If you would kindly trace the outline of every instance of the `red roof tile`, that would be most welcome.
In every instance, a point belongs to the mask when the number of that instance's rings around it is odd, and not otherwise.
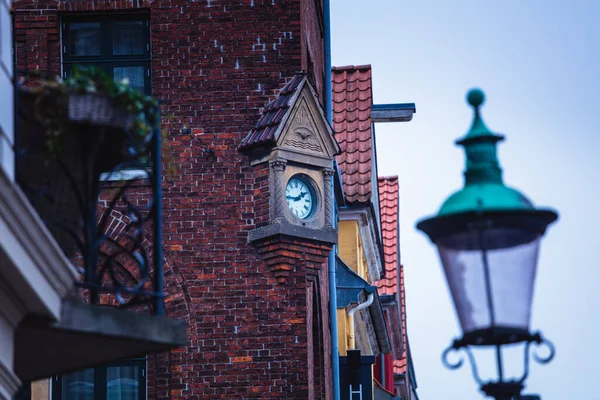
[[[399,260],[398,237],[398,215],[399,211],[398,186],[398,177],[389,177],[383,178],[379,177],[378,182],[382,240],[384,258],[385,278],[376,283],[379,290],[379,294],[392,295],[396,294],[398,290],[398,272]]]
[[[379,294],[394,295],[398,292],[398,297],[400,302],[401,324],[401,330],[403,339],[403,353],[400,359],[394,360],[394,374],[406,373],[407,369],[407,344],[406,317],[404,275],[403,267],[400,263],[399,240],[399,193],[398,176],[391,177],[378,177],[378,188],[380,207],[382,242],[384,254],[384,266],[386,271],[385,278],[376,282]]]
[[[289,110],[295,94],[302,85],[301,84],[306,77],[306,73],[297,73],[285,86],[274,100],[264,107],[262,114],[256,125],[247,135],[242,141],[239,147],[240,150],[246,150],[256,146],[268,144],[274,144],[276,140],[275,136],[280,124]]]
[[[343,185],[347,203],[352,204],[365,204],[370,202],[372,193],[372,184],[371,180],[373,164],[372,156],[371,108],[372,104],[371,69],[370,65],[356,66],[336,67],[332,68],[332,85],[333,127],[335,138],[339,144],[342,151],[337,157],[337,161],[342,173]]]

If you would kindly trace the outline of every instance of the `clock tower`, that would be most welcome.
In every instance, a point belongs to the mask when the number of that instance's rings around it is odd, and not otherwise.
[[[254,244],[272,268],[279,282],[286,282],[285,277],[307,267],[306,262],[315,268],[316,257],[306,257],[312,252],[323,253],[326,257],[327,250],[337,239],[337,234],[333,227],[332,197],[333,160],[339,149],[312,87],[304,73],[295,75],[275,99],[265,107],[258,123],[243,140],[240,150],[249,155],[253,166],[268,166],[268,219],[248,233],[248,241]],[[321,260],[325,264],[326,258]]]

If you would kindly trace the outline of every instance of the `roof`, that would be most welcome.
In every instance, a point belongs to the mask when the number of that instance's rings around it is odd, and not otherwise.
[[[253,129],[251,129],[238,148],[240,150],[245,150],[260,145],[275,144],[276,140],[275,135],[280,125],[291,106],[296,95],[301,87],[303,82],[306,78],[306,73],[300,71],[289,81],[279,93],[276,98],[264,107],[261,116]]]
[[[372,95],[371,68],[370,64],[361,66],[332,67],[332,94],[333,110],[332,117],[334,136],[342,151],[336,158],[341,171],[347,205],[360,204],[367,204],[371,201],[372,189],[371,179],[373,166],[372,153],[373,144],[371,122]]]
[[[393,295],[398,292],[397,279],[399,261],[398,236],[398,224],[399,204],[398,193],[399,189],[397,176],[391,177],[382,177],[378,178],[378,184],[383,252],[384,258],[385,278],[376,282],[380,294]]]
[[[376,282],[375,283],[380,294],[391,295],[398,293],[398,297],[400,304],[401,326],[403,349],[402,356],[398,359],[394,360],[394,374],[402,374],[407,372],[407,348],[406,313],[404,278],[404,272],[403,267],[400,263],[399,238],[399,185],[397,176],[378,177],[378,188],[380,208],[382,239],[384,258],[385,278]]]

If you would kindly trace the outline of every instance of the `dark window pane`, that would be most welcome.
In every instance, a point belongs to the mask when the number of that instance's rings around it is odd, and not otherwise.
[[[136,366],[119,366],[115,367],[107,367],[107,385],[106,387],[108,399],[123,400],[139,400],[140,394],[140,383],[138,378],[140,375],[140,367]]]
[[[94,400],[94,368],[84,370],[62,376],[62,393],[61,400]]]
[[[113,78],[118,81],[122,80],[126,77],[129,81],[129,85],[133,88],[140,91],[144,92],[144,67],[140,66],[129,66],[125,67],[117,67],[113,68]]]
[[[84,23],[73,23],[69,24],[70,42],[70,56],[96,56],[101,54],[101,38],[100,23],[96,22],[86,22]]]
[[[112,33],[112,55],[121,55],[144,54],[145,50],[144,37],[144,29],[142,21],[120,21],[111,23],[110,29]]]

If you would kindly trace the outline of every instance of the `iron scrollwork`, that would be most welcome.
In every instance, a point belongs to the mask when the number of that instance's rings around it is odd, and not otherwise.
[[[59,148],[50,154],[46,145],[48,127],[40,116],[40,106],[59,113],[66,104],[54,104],[58,101],[49,93],[29,91],[21,86],[31,84],[22,78],[15,89],[16,117],[16,174],[18,182],[65,254],[79,270],[81,278],[76,284],[85,300],[93,304],[110,305],[122,308],[149,308],[156,314],[163,314],[163,288],[161,240],[161,132],[158,120],[154,121],[148,134],[142,142],[134,127],[127,129],[87,121],[75,123],[70,121],[63,126],[65,139]],[[153,112],[159,114],[158,107]]]
[[[468,358],[474,380],[475,380],[485,394],[498,400],[506,400],[516,398],[524,387],[524,383],[529,373],[530,357],[540,364],[547,364],[552,360],[555,354],[555,347],[550,341],[542,337],[540,333],[536,333],[530,335],[524,342],[524,367],[522,376],[517,379],[505,380],[502,368],[502,344],[495,344],[498,370],[498,379],[487,381],[483,380],[479,374],[475,358],[470,345],[461,340],[455,340],[442,354],[442,361],[445,367],[452,370],[458,369],[463,365],[465,361],[463,357],[459,357],[457,361],[451,361],[449,356],[453,353],[464,352]],[[544,346],[548,351],[548,354],[544,356],[539,355],[538,350]],[[534,351],[529,350],[534,346]]]

